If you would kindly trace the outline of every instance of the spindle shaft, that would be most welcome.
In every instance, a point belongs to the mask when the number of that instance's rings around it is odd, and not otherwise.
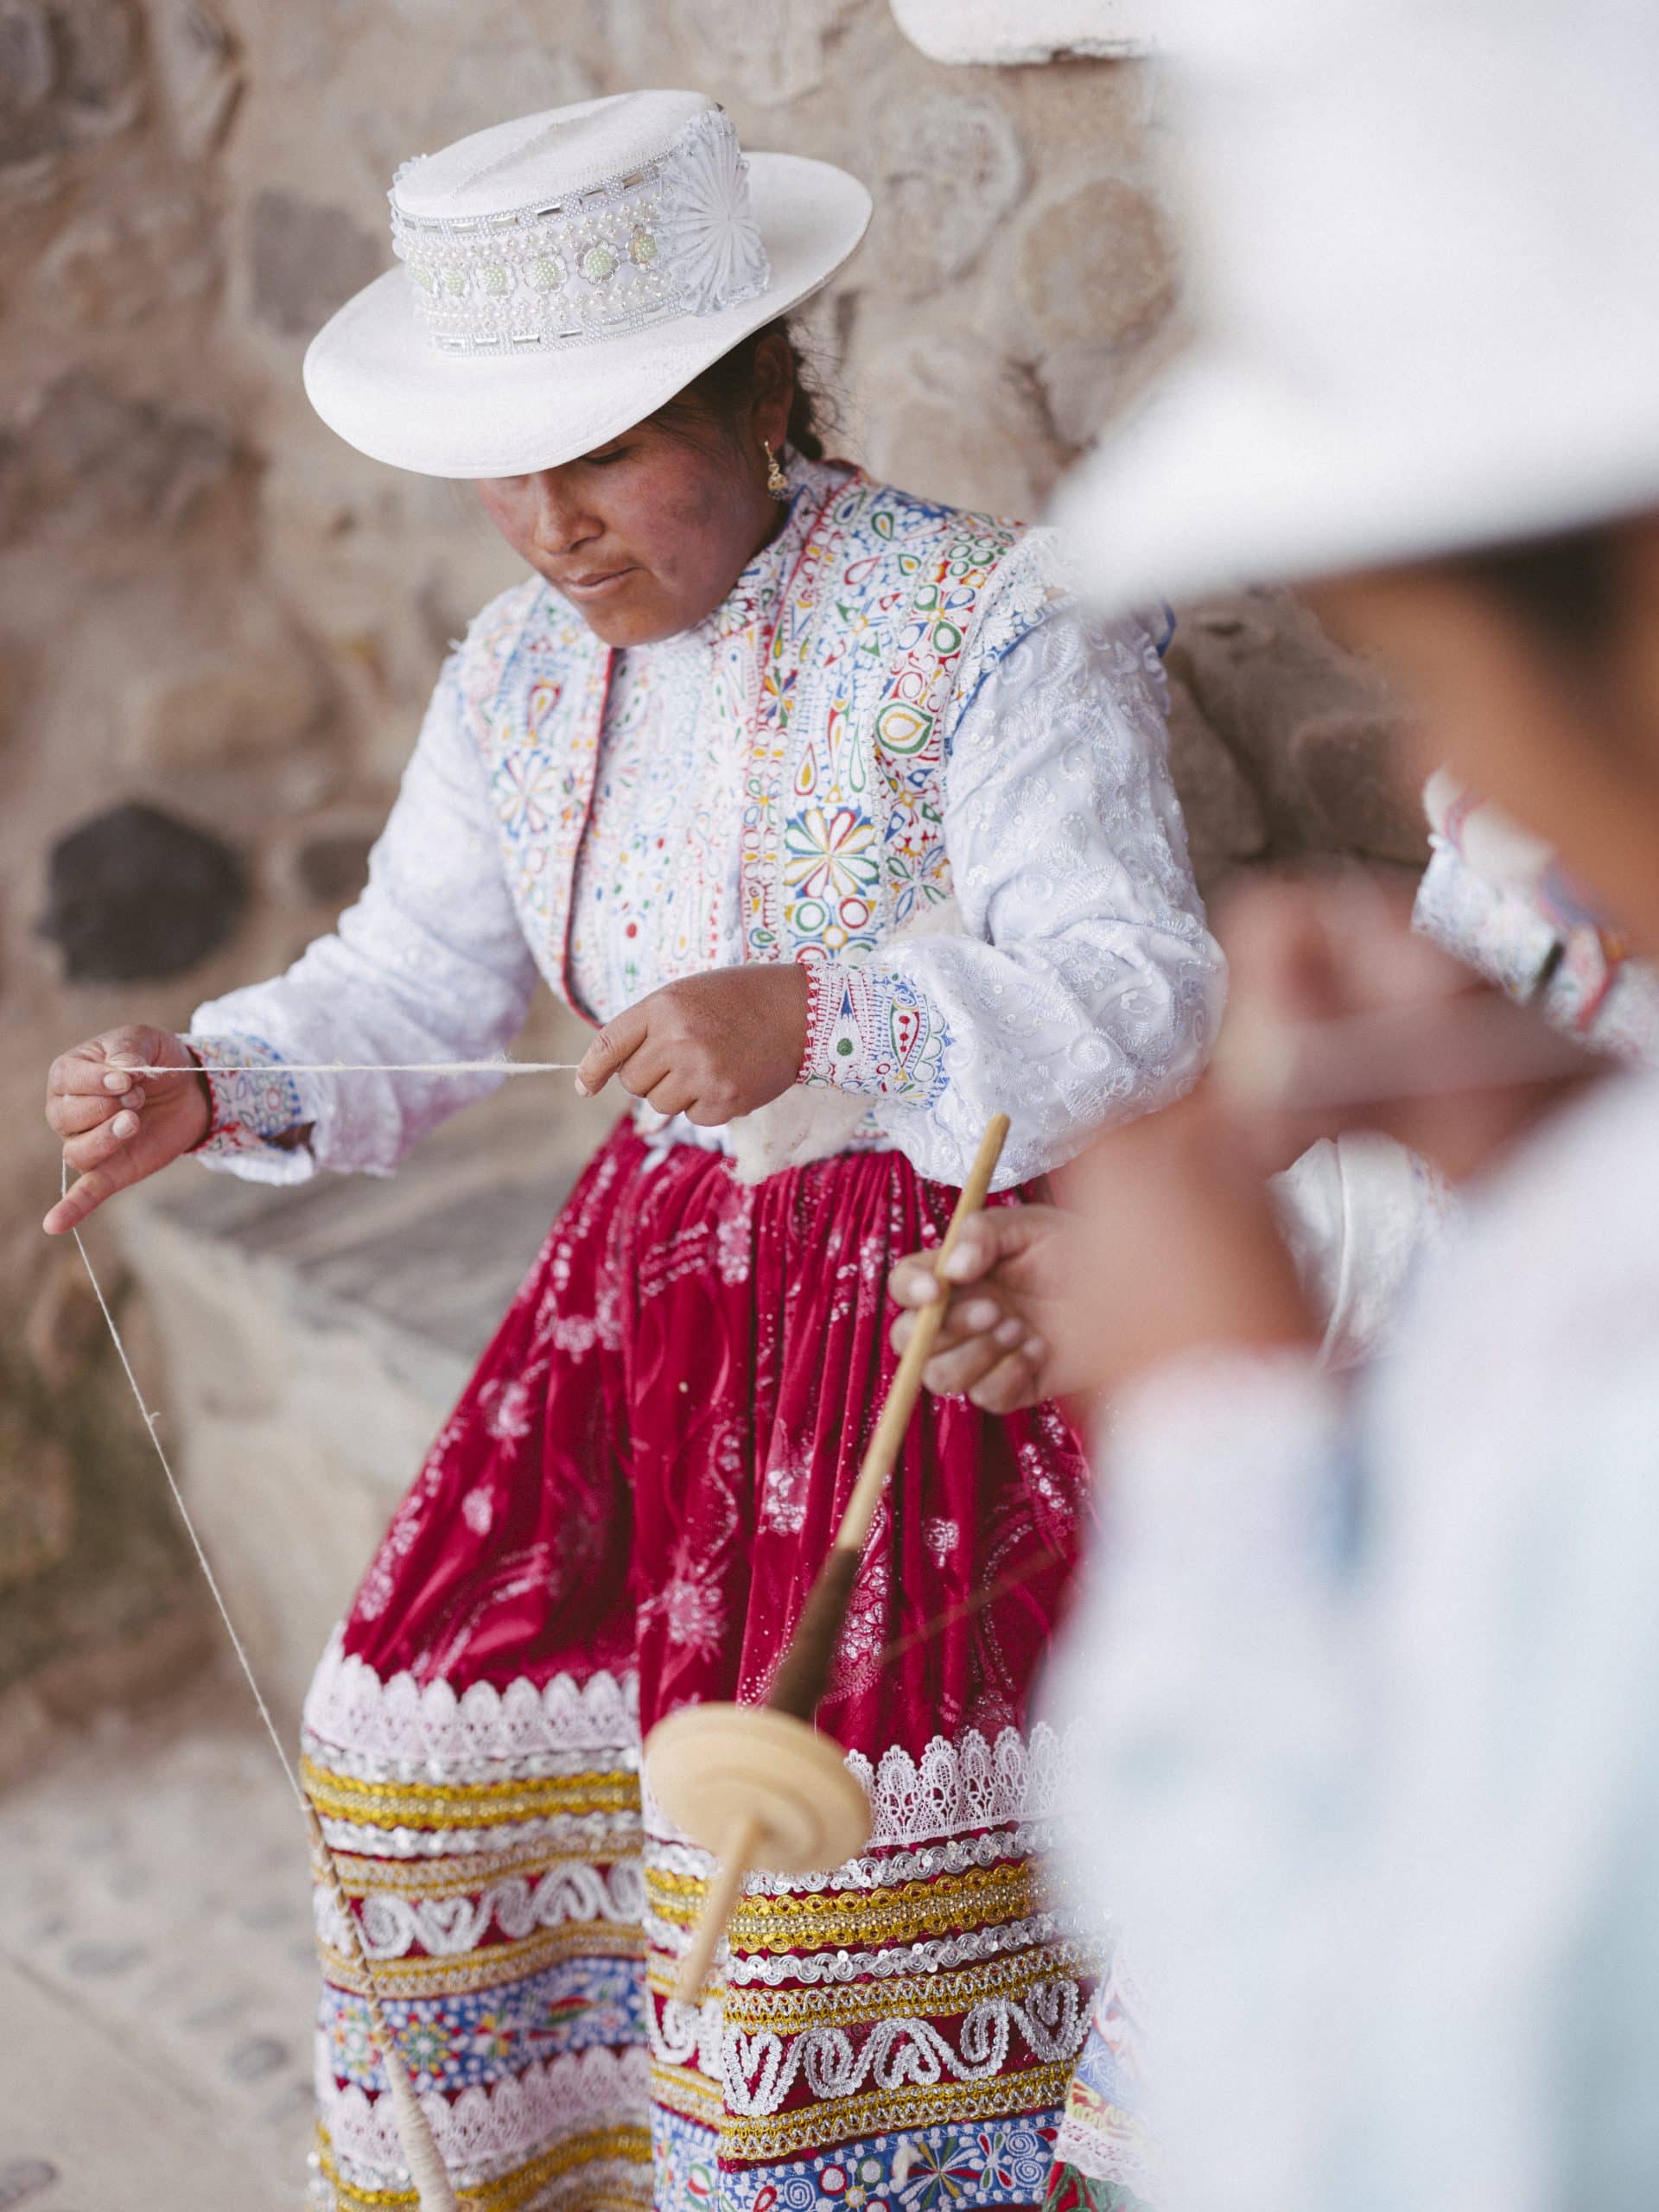
[[[835,1547],[861,1552],[921,1393],[923,1376],[947,1310],[949,1290],[941,1270],[956,1249],[964,1224],[982,1210],[1010,1127],[1007,1115],[997,1114],[988,1125],[937,1254],[933,1267],[939,1290],[932,1303],[921,1309],[891,1384],[838,1529]]]
[[[344,1928],[346,1947],[353,1954],[361,1976],[371,2027],[385,2072],[397,2131],[418,2201],[419,2212],[460,2212],[460,2206],[442,2155],[381,2005],[359,1926],[315,1808],[308,1799],[305,1803],[306,1823],[319,1868]]]
[[[836,1770],[833,1790],[851,1780],[839,1758],[810,1725],[823,1694],[871,1526],[902,1447],[949,1301],[943,1271],[965,1223],[982,1208],[1008,1131],[1008,1116],[999,1113],[988,1124],[933,1262],[939,1294],[918,1313],[870,1440],[830,1550],[814,1580],[764,1707],[705,1707],[675,1717],[654,1732],[648,1752],[659,1797],[672,1813],[676,1804],[695,1808],[692,1819],[675,1815],[690,1834],[708,1796],[709,1776],[687,1770],[698,1753],[723,1740],[734,1759],[713,1844],[718,1863],[676,1979],[675,1994],[682,2002],[696,2003],[748,1872],[788,1853],[777,1872],[808,1871],[814,1862],[797,1864],[780,1830],[780,1806],[825,1783],[827,1763]],[[771,1766],[764,1778],[751,1764],[756,1726],[764,1713],[771,1724]],[[836,1808],[827,1832],[847,1834],[844,1808]]]
[[[764,1831],[753,1815],[740,1818],[712,1876],[687,1948],[680,1962],[675,1993],[681,2002],[696,2003],[751,1867],[753,1853],[762,1846]]]

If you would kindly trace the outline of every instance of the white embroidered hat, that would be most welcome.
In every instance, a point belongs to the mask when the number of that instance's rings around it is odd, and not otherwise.
[[[1080,545],[1092,590],[1111,603],[1332,573],[1562,530],[1659,503],[1659,5],[1653,0],[1194,0],[1172,23],[1199,337],[1131,423],[1074,473],[1058,501],[1058,518]]]
[[[851,175],[825,162],[784,154],[743,155],[726,112],[700,93],[655,90],[617,95],[504,123],[404,166],[391,191],[393,249],[402,265],[378,277],[334,315],[307,351],[306,391],[325,422],[371,457],[420,473],[463,479],[529,473],[575,458],[650,415],[744,337],[820,288],[855,251],[870,219],[870,195]]]

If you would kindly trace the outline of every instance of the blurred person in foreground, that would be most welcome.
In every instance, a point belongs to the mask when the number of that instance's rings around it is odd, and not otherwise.
[[[1081,1192],[1086,1234],[1050,1214],[1045,1236],[998,1255],[982,1233],[938,1384],[1013,1402],[1026,1384],[997,1370],[997,1326],[1046,1388],[1102,1392],[1111,1408],[1101,1455],[1113,1539],[1069,1640],[1056,1700],[1088,1719],[1077,1781],[1092,1813],[1081,1873],[1122,1917],[1150,1999],[1147,2121],[1166,2152],[1161,2199],[1200,2212],[1649,2212],[1659,2196],[1659,1098],[1645,975],[1616,956],[1659,950],[1659,15],[1619,0],[1256,2],[1193,23],[1185,65],[1192,193],[1211,335],[1132,434],[1090,467],[1072,497],[1103,596],[1278,577],[1305,582],[1339,634],[1390,664],[1415,707],[1408,771],[1439,763],[1553,849],[1576,888],[1562,943],[1587,930],[1625,993],[1618,1071],[1352,1109],[1346,1119],[1394,1129],[1465,1185],[1457,1225],[1413,1284],[1392,1347],[1351,1388],[1319,1364],[1317,1319],[1277,1229],[1264,1169],[1285,1140],[1216,1085],[1096,1148]],[[1268,1034],[1376,1007],[1467,1001],[1466,979],[1421,941],[1305,886],[1259,892],[1232,923],[1234,1016]]]

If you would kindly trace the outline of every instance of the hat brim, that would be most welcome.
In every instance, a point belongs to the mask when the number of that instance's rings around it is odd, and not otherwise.
[[[1198,354],[1176,369],[1134,420],[1073,471],[1057,493],[1052,517],[1069,542],[1090,597],[1116,610],[1154,597],[1185,599],[1255,584],[1300,582],[1581,527],[1659,504],[1659,385],[1618,360],[1565,365],[1506,393],[1487,380],[1408,394],[1384,378],[1370,396],[1291,385],[1219,349]]]
[[[789,155],[760,153],[748,156],[751,200],[770,260],[771,283],[757,298],[712,314],[686,315],[627,334],[504,358],[447,353],[431,343],[419,321],[407,275],[400,266],[378,278],[341,308],[313,340],[303,363],[305,388],[319,416],[348,442],[372,458],[415,473],[461,480],[520,474],[561,465],[619,435],[664,404],[747,334],[790,310],[830,280],[854,253],[868,228],[873,203],[864,185],[831,164]]]

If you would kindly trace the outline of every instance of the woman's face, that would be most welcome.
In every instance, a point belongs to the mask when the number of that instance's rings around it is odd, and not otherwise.
[[[531,474],[483,480],[479,488],[485,508],[512,548],[573,606],[602,641],[618,647],[652,642],[686,630],[709,614],[727,595],[738,575],[777,529],[782,510],[766,491],[763,437],[779,446],[788,416],[789,395],[771,391],[734,426],[679,402],[671,418],[653,416],[575,461]]]

